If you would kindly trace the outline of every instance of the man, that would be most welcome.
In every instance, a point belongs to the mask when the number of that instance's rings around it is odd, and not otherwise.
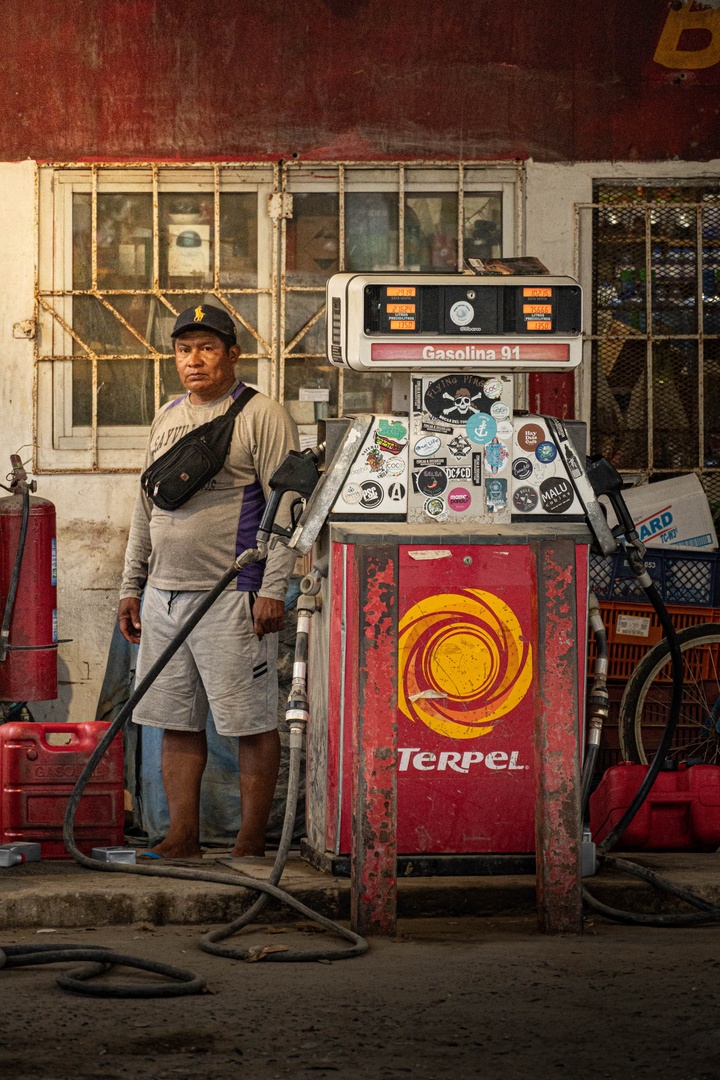
[[[283,628],[285,590],[296,556],[279,544],[263,562],[247,566],[200,621],[134,711],[133,722],[163,728],[162,771],[169,812],[169,834],[151,852],[160,857],[200,857],[199,814],[200,785],[207,758],[205,725],[209,707],[219,734],[238,736],[242,825],[233,852],[236,857],[264,855],[266,829],[278,773],[280,746],[277,724],[277,632]],[[140,644],[136,677],[139,682],[181,626],[241,551],[255,546],[255,537],[269,493],[268,480],[289,450],[299,448],[296,425],[282,406],[259,393],[250,399],[235,420],[233,437],[224,466],[204,488],[173,512],[159,510],[141,491],[132,518],[118,613],[120,629],[127,641]],[[146,468],[185,433],[224,413],[243,389],[233,370],[240,352],[232,319],[220,308],[205,304],[181,312],[172,331],[178,374],[188,393],[164,406],[153,420],[145,462]],[[139,602],[144,593],[142,627]]]

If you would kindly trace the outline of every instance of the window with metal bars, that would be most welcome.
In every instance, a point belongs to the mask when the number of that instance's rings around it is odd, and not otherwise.
[[[720,508],[720,183],[684,180],[627,183],[604,181],[596,183],[593,202],[592,284],[592,450],[607,455],[621,471],[635,478],[656,478],[692,471],[698,472],[715,509]]]
[[[39,249],[36,308],[38,471],[84,472],[132,471],[140,467],[148,427],[157,408],[183,391],[175,369],[170,333],[177,313],[186,307],[209,302],[225,307],[235,320],[243,353],[237,372],[243,379],[284,402],[299,425],[304,445],[315,442],[317,420],[343,410],[378,411],[390,409],[390,377],[337,371],[325,357],[325,282],[335,271],[393,269],[455,271],[467,256],[513,255],[520,201],[519,168],[481,163],[326,163],[319,165],[216,164],[43,166],[38,171]]]

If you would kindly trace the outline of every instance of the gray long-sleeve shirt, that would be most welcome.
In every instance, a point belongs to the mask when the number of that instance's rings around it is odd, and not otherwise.
[[[176,511],[161,511],[140,491],[134,510],[126,552],[120,598],[140,597],[146,584],[158,589],[174,591],[198,591],[211,589],[241,551],[255,546],[256,532],[269,495],[268,479],[290,450],[299,448],[296,424],[280,404],[259,393],[248,402],[235,420],[233,439],[224,465],[213,479]],[[224,413],[243,388],[238,381],[225,396],[209,404],[191,405],[188,394],[167,404],[156,414],[151,429],[144,465],[145,469],[183,435]],[[269,553],[266,561],[248,566],[228,588],[256,592],[265,597],[282,600],[297,555],[279,544]],[[277,520],[284,525],[289,519],[286,496]]]

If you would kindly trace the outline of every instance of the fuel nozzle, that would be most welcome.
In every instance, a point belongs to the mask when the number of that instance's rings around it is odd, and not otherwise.
[[[611,462],[601,455],[594,455],[586,459],[586,472],[596,496],[607,495],[619,523],[612,529],[614,537],[624,537],[625,542],[624,549],[627,560],[632,570],[642,587],[648,587],[652,582],[643,561],[646,549],[638,534],[632,517],[622,494],[623,479]]]
[[[269,479],[271,493],[257,533],[257,544],[267,546],[272,536],[289,538],[295,529],[304,505],[302,498],[295,499],[290,506],[291,528],[284,528],[275,522],[280,503],[284,495],[290,492],[306,497],[312,494],[320,478],[318,466],[323,461],[325,444],[323,443],[318,446],[301,451],[291,450]]]

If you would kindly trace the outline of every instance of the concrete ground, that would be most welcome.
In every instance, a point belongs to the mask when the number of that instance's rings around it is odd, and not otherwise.
[[[3,932],[1,942],[101,944],[186,966],[206,975],[212,992],[201,996],[160,1001],[86,999],[58,989],[52,967],[0,971],[3,1037],[0,1041],[0,1075],[17,1080],[173,1080],[177,1078],[278,1080],[344,1077],[359,1080],[400,1077],[523,1080],[549,1077],[673,1080],[719,1080],[720,1044],[716,1014],[720,960],[720,928],[669,930],[624,927],[593,919],[582,937],[550,938],[537,934],[533,917],[445,918],[402,920],[397,938],[374,940],[369,955],[340,963],[248,964],[209,956],[197,950],[198,927],[110,927],[39,936],[35,930]],[[288,926],[268,940],[308,948],[322,938]],[[267,935],[252,932],[245,942],[268,941]]]
[[[205,867],[228,872],[228,886],[89,871],[70,861],[45,861],[0,870],[0,933],[15,929],[123,926],[145,923],[155,926],[218,923],[232,920],[253,901],[249,892],[231,884],[234,871],[220,862],[225,856],[215,853],[202,859]],[[535,882],[533,874],[513,876],[400,879],[398,887],[398,909],[400,917],[530,915],[535,911]],[[350,917],[350,880],[324,875],[291,853],[281,885],[311,907],[334,919]],[[632,857],[720,905],[720,854],[661,854]],[[597,898],[617,907],[633,910],[683,910],[676,903],[635,878],[607,871],[587,882]],[[240,872],[268,878],[273,859],[233,860]],[[281,921],[293,920],[293,913],[272,901],[265,917]]]

